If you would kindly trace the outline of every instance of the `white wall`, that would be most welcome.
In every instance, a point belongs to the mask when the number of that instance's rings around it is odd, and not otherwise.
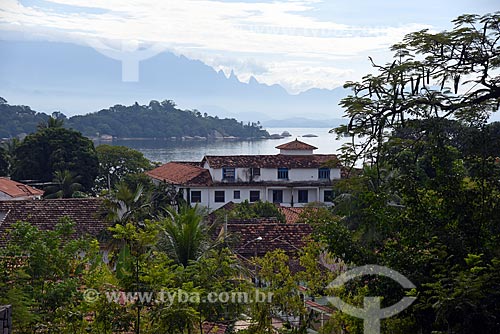
[[[219,208],[231,201],[235,203],[240,203],[246,200],[250,201],[250,191],[260,191],[260,200],[272,202],[273,198],[272,194],[274,189],[279,189],[283,191],[283,199],[282,206],[291,206],[292,196],[293,193],[293,203],[295,207],[301,207],[306,205],[307,203],[298,203],[298,191],[301,189],[308,191],[308,203],[314,202],[324,202],[324,190],[331,190],[331,187],[296,187],[292,188],[288,187],[229,187],[223,186],[225,187],[213,188],[190,188],[190,191],[201,191],[201,202],[198,204],[210,209],[211,211]],[[224,191],[225,195],[224,202],[215,202],[215,191]],[[234,199],[234,191],[240,191],[240,199]],[[195,205],[194,201],[191,205]],[[186,193],[183,197],[186,198]]]
[[[289,181],[318,181],[318,168],[294,168],[289,170]],[[278,179],[278,168],[260,168],[260,176],[253,177],[253,181],[286,181]],[[249,168],[235,168],[235,181],[240,182],[251,182]],[[207,162],[203,167],[208,169],[214,182],[222,182],[222,168],[210,168]],[[340,169],[336,168],[330,170],[330,179],[341,179]]]
[[[282,150],[281,148],[280,153],[280,154],[285,155],[313,155],[313,150]]]

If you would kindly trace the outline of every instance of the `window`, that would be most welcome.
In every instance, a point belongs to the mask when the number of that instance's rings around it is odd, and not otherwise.
[[[308,190],[298,190],[298,202],[301,203],[308,203]]]
[[[240,199],[240,192],[239,190],[235,190],[233,194],[233,199]]]
[[[278,168],[278,179],[286,179],[287,181],[288,177],[288,168]]]
[[[232,181],[236,180],[235,179],[235,168],[231,167],[226,167],[222,169],[222,176],[223,180]]]
[[[219,203],[221,202],[225,202],[225,192],[223,191],[215,191],[215,202]]]
[[[250,202],[256,202],[260,200],[260,191],[250,191]]]
[[[200,203],[201,201],[201,191],[191,191],[191,202],[194,203]]]
[[[252,177],[253,176],[259,176],[261,175],[260,170],[260,168],[251,168]]]
[[[272,193],[273,199],[273,203],[282,203],[283,201],[283,190],[273,190]]]
[[[324,202],[332,202],[333,200],[333,190],[325,190],[324,193]]]
[[[328,168],[319,168],[318,173],[318,179],[330,179],[330,169]]]

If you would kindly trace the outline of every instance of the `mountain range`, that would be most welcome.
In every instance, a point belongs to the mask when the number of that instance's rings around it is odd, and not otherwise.
[[[163,52],[139,63],[139,80],[135,82],[122,82],[122,62],[107,57],[90,47],[74,44],[57,42],[0,40],[0,94],[12,104],[28,104],[37,110],[49,113],[58,110],[69,116],[86,113],[105,108],[115,104],[147,103],[151,100],[174,100],[182,109],[194,109],[221,117],[233,117],[243,121],[273,121],[287,119],[301,119],[300,125],[307,126],[307,120],[323,120],[340,119],[343,113],[338,105],[341,98],[347,96],[347,91],[341,87],[332,90],[322,89],[313,89],[294,95],[290,94],[280,85],[267,85],[259,82],[252,76],[248,82],[241,82],[233,72],[228,76],[201,62],[168,52]],[[295,122],[289,123],[281,121],[280,125],[290,126]]]

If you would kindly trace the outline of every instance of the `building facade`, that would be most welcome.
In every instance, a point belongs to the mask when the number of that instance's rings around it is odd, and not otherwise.
[[[297,140],[276,147],[281,153],[273,155],[205,156],[201,162],[170,162],[146,173],[157,183],[164,182],[172,184],[183,193],[184,198],[191,204],[198,203],[212,210],[217,209],[229,202],[239,203],[246,200],[250,202],[263,201],[273,202],[282,206],[300,207],[313,202],[331,203],[333,195],[332,182],[341,178],[341,169],[336,156],[332,154],[314,154],[315,147]]]

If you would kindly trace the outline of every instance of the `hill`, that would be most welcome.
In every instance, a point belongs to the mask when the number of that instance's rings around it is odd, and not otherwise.
[[[173,101],[167,100],[161,102],[153,100],[147,105],[140,105],[136,103],[130,106],[118,105],[89,114],[74,116],[68,119],[61,113],[54,113],[53,117],[65,119],[65,126],[82,132],[85,136],[92,137],[107,135],[120,138],[167,138],[174,137],[179,138],[184,136],[213,138],[224,136],[231,136],[241,138],[257,138],[270,136],[258,123],[249,123],[245,124],[234,119],[222,119],[204,114],[196,110],[184,110],[178,109]],[[50,118],[47,114],[35,111],[27,106],[10,105],[2,98],[0,105],[0,113],[2,121],[0,125],[0,138],[10,138],[36,131],[36,126]]]

